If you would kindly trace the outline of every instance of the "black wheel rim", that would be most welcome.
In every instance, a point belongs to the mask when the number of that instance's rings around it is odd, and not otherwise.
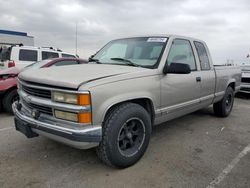
[[[131,118],[124,123],[121,128],[118,135],[118,140],[117,140],[120,153],[124,156],[129,157],[134,155],[139,151],[143,144],[145,137],[145,126],[143,122],[143,121],[138,118]]]
[[[230,110],[232,106],[233,101],[233,97],[230,93],[226,98],[225,103],[227,111],[228,110]]]

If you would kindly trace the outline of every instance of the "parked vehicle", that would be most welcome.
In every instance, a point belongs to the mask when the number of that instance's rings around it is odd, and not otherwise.
[[[18,68],[14,67],[12,68],[7,69],[3,70],[0,70],[0,105],[6,112],[11,113],[12,113],[12,103],[18,99],[17,88],[17,75],[18,75],[20,71]]]
[[[250,66],[249,64],[247,65],[248,64],[244,65],[241,66],[242,70],[242,76],[241,83],[240,92],[245,93],[250,93]]]
[[[30,46],[16,45],[12,45],[14,46],[6,47],[1,47],[0,50],[0,69],[3,69],[12,67],[16,67],[20,69],[25,67],[35,62],[47,59],[62,57],[67,57],[76,58],[76,56],[72,54],[64,52],[60,50],[56,50],[51,47],[36,47]]]
[[[4,110],[9,113],[13,113],[12,110],[12,103],[18,99],[17,88],[17,77],[20,72],[20,69],[16,68],[17,67],[13,67],[8,69],[0,70],[0,97],[1,95],[0,105],[3,106]],[[23,71],[24,71],[28,69],[34,69],[50,67],[55,66],[61,66],[79,64],[83,64],[88,62],[87,60],[76,58],[56,58],[52,59],[49,59],[37,62],[32,64],[25,68],[21,70]]]
[[[239,67],[227,66],[214,67],[207,46],[203,41],[191,38],[171,35],[163,36],[152,36],[125,38],[112,41],[105,46],[89,59],[90,63],[83,66],[57,67],[46,70],[45,69],[26,71],[19,75],[19,89],[20,101],[13,104],[16,129],[30,138],[42,135],[77,148],[85,149],[97,146],[97,153],[101,160],[107,164],[121,168],[127,167],[134,164],[142,157],[148,146],[153,125],[159,124],[206,107],[213,104],[215,116],[227,117],[233,108],[234,95],[240,88],[241,71]]]
[[[77,58],[63,57],[65,58],[58,58],[48,59],[37,62],[34,63],[24,68],[24,70],[30,69],[43,68],[55,66],[59,66],[72,65],[83,64],[88,63],[88,61],[83,59]]]

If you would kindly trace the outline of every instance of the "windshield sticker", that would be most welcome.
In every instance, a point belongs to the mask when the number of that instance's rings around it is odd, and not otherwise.
[[[167,40],[167,38],[162,38],[156,37],[158,38],[148,38],[147,42],[166,42]]]

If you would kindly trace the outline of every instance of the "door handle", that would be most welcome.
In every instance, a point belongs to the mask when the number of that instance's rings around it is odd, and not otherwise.
[[[196,77],[196,81],[199,82],[201,82],[201,77]]]

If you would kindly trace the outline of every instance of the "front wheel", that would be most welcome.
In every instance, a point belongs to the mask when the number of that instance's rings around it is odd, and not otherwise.
[[[222,100],[216,103],[214,103],[213,107],[215,115],[221,117],[227,117],[231,112],[233,107],[234,101],[234,90],[229,86],[226,91],[224,96]]]
[[[14,89],[5,94],[5,96],[3,98],[3,106],[4,110],[8,113],[13,114],[12,108],[12,104],[16,101],[17,101],[19,97],[16,89]]]
[[[141,106],[137,104],[131,103],[125,103],[115,107],[109,114],[104,123],[103,128],[103,138],[100,144],[97,149],[97,153],[100,159],[106,164],[120,168],[125,168],[130,166],[134,164],[142,157],[146,150],[148,146],[150,138],[151,132],[151,121],[149,113]]]

